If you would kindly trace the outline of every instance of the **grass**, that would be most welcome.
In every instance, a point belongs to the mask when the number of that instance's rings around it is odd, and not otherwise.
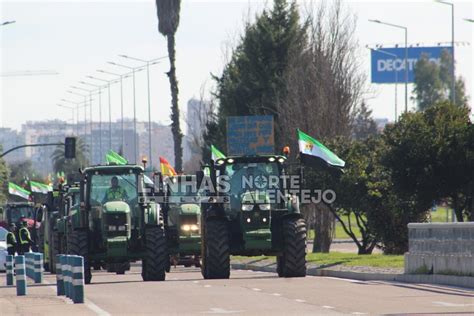
[[[315,263],[323,267],[329,267],[337,265],[350,266],[363,266],[385,268],[404,268],[404,255],[385,255],[381,254],[363,255],[335,252],[331,252],[329,253],[307,253],[307,261],[311,263]],[[232,256],[232,260],[241,261],[251,261],[255,262],[265,260],[275,260],[275,256],[258,256],[252,257],[236,256]]]

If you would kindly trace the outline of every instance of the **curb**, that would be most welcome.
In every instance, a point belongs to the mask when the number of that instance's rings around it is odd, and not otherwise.
[[[408,283],[415,283],[436,284],[454,286],[468,288],[474,288],[474,277],[447,275],[434,275],[412,274],[401,274],[379,273],[367,273],[347,271],[339,271],[327,269],[308,268],[307,275],[351,279],[363,281],[392,281]],[[267,266],[262,267],[260,266],[249,264],[231,263],[231,267],[234,269],[249,270],[276,273],[276,268]]]

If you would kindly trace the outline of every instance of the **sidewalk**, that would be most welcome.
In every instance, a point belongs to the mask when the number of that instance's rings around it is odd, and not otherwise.
[[[318,276],[332,277],[350,279],[365,281],[395,281],[409,283],[416,283],[439,284],[463,287],[470,288],[474,288],[474,277],[468,277],[449,275],[422,275],[404,274],[403,269],[391,268],[383,268],[364,266],[353,266],[333,265],[329,267],[322,266],[312,263],[307,263],[307,275]],[[276,273],[276,261],[268,259],[255,259],[250,257],[247,259],[231,260],[231,265],[233,269],[250,270]]]

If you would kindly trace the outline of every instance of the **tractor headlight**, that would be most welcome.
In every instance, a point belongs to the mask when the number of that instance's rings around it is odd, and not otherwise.
[[[191,226],[190,224],[190,229],[191,231],[195,231],[199,230],[199,229],[198,225],[194,224],[192,224]]]
[[[260,204],[259,207],[260,210],[265,211],[269,211],[271,207],[270,204]]]
[[[242,204],[242,208],[241,206],[242,211],[252,211],[254,207],[254,205],[252,204]]]
[[[118,230],[121,231],[126,231],[126,226],[124,225],[120,225],[122,226],[118,226]]]
[[[191,230],[191,225],[182,225],[181,228],[182,230],[187,232]]]
[[[112,225],[109,225],[108,228],[109,231],[116,231],[117,229],[117,227]]]

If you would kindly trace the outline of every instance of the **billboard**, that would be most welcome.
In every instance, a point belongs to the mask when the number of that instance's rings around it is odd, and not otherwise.
[[[405,69],[404,65],[405,51],[405,47],[396,47],[394,48],[380,48],[380,50],[371,50],[371,82],[374,83],[405,83]],[[408,47],[408,54],[407,62],[408,66],[408,82],[410,83],[414,81],[414,66],[422,54],[426,54],[430,60],[439,63],[442,51],[447,50],[452,54],[452,46],[437,46],[435,47]],[[387,54],[387,53],[398,56],[396,58]]]
[[[274,135],[273,116],[233,116],[227,118],[227,153],[231,156],[274,154]]]

